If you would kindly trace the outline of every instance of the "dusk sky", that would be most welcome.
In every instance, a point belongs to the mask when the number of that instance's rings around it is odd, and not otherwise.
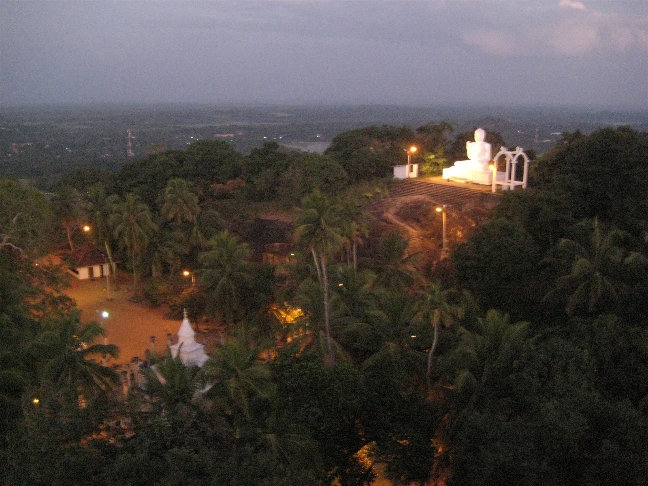
[[[43,103],[177,103],[402,104],[414,106],[465,103],[521,105],[560,105],[648,109],[648,0],[365,0],[327,0],[105,1],[0,0],[0,106]]]

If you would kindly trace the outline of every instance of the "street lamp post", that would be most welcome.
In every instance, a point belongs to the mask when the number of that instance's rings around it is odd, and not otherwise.
[[[101,321],[100,325],[104,329],[105,329],[104,324],[105,319],[107,319],[110,315],[108,311],[104,309],[105,310],[98,311],[100,310],[95,311],[100,315]],[[106,354],[102,354],[102,363],[105,367],[107,363],[107,358]],[[108,340],[106,335],[103,339],[103,344],[106,345],[108,344]]]
[[[447,254],[447,240],[446,225],[446,221],[447,205],[443,204],[442,206],[436,208],[436,212],[442,213],[442,258],[445,258]]]
[[[407,170],[408,178],[411,170],[411,156],[417,151],[417,147],[413,145],[408,148],[403,150],[406,151],[407,155]]]
[[[191,286],[193,287],[195,284],[195,274],[192,272],[188,270],[183,270],[182,274],[185,278],[187,277],[191,277]]]
[[[112,255],[109,248],[107,239],[106,241],[105,239],[104,244],[106,251],[107,256],[109,260],[109,266],[107,274],[105,275],[106,281],[107,300],[112,300],[111,289],[111,282],[110,280],[111,276],[115,274],[116,268],[114,263],[112,259]],[[84,224],[82,227],[83,233],[90,234],[92,230],[92,226],[88,224]],[[104,267],[102,262],[102,264],[102,274]]]

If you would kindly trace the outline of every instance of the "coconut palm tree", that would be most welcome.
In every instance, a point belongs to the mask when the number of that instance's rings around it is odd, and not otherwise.
[[[545,300],[566,299],[565,311],[570,316],[580,311],[591,313],[617,300],[619,288],[623,285],[621,278],[622,268],[636,261],[635,254],[628,253],[624,248],[623,241],[627,234],[614,228],[605,230],[596,218],[581,222],[578,226],[586,231],[579,237],[572,239],[561,239],[548,258],[542,261],[547,264],[557,264],[559,268],[569,270],[556,280],[554,288],[545,295]]]
[[[368,214],[358,202],[356,197],[348,197],[344,203],[342,210],[344,217],[342,220],[340,229],[349,262],[353,269],[357,271],[357,249],[368,235],[369,231],[368,224]]]
[[[173,222],[178,225],[184,222],[195,222],[200,211],[198,203],[198,196],[194,191],[189,181],[181,178],[174,178],[169,180],[165,189],[163,197],[163,203],[161,207],[161,212],[168,220]]]
[[[439,329],[441,325],[448,327],[453,323],[455,319],[460,315],[460,307],[451,303],[449,299],[449,291],[442,288],[441,284],[436,281],[432,281],[427,288],[419,292],[416,307],[416,318],[425,322],[429,323],[433,330],[433,338],[432,343],[428,351],[426,376],[428,389],[431,387],[431,378],[433,357],[439,341]]]
[[[369,270],[356,271],[351,267],[344,265],[338,265],[335,270],[331,301],[331,317],[333,332],[337,339],[359,363],[375,352],[390,335],[390,324],[387,317],[381,310],[379,304],[383,293],[377,292],[373,285],[376,276]]]
[[[303,199],[295,218],[295,228],[294,236],[296,241],[309,249],[312,255],[317,275],[322,291],[324,317],[324,326],[328,355],[328,362],[331,367],[335,364],[333,345],[331,339],[329,305],[328,258],[341,248],[342,238],[340,231],[340,220],[339,207],[319,191],[315,191]]]
[[[105,356],[116,357],[119,349],[114,344],[101,344],[93,342],[98,338],[105,335],[105,330],[94,321],[83,325],[80,320],[80,314],[77,310],[69,313],[59,313],[46,319],[43,324],[43,330],[34,342],[35,350],[43,363],[39,370],[43,379],[78,391],[79,394],[89,396],[99,392],[106,392],[118,382],[118,375],[111,369],[101,364]]]
[[[403,238],[400,234],[393,232],[381,238],[376,253],[367,264],[374,270],[377,275],[377,279],[376,284],[382,286],[387,289],[401,292],[405,289],[409,289],[420,277],[413,265],[416,258],[416,254],[408,255],[407,253],[408,241]]]
[[[122,248],[126,249],[129,257],[133,272],[133,283],[134,289],[137,289],[137,269],[141,255],[148,245],[151,237],[156,232],[158,228],[152,217],[149,207],[135,194],[132,193],[127,195],[124,201],[114,206],[114,211],[110,217],[110,224],[113,229],[113,233]]]
[[[207,389],[208,385],[200,368],[196,366],[185,366],[182,362],[179,355],[175,358],[168,356],[155,363],[154,367],[148,368],[144,371],[147,381],[147,392],[152,401],[163,408],[173,408],[178,404],[189,405],[202,395]]]
[[[199,277],[201,285],[205,290],[208,296],[208,305],[210,312],[221,318],[226,322],[231,323],[240,317],[243,304],[242,299],[246,290],[250,288],[253,277],[251,265],[249,261],[251,251],[246,243],[242,242],[234,235],[225,230],[208,240],[208,250],[200,255],[199,259],[202,266]]]
[[[98,183],[89,187],[86,193],[83,195],[88,222],[92,228],[92,235],[96,243],[102,246],[111,239],[111,232],[109,223],[110,217],[114,209],[114,205],[120,201],[117,195],[107,195],[104,184]]]
[[[204,371],[207,381],[214,384],[205,397],[212,399],[225,415],[230,417],[236,426],[242,426],[244,422],[253,420],[255,413],[261,410],[257,407],[261,403],[267,405],[274,400],[276,393],[276,386],[272,380],[271,371],[268,365],[261,363],[258,359],[261,349],[251,343],[244,326],[240,326],[236,334],[229,339],[225,345],[217,349],[212,355],[212,359],[205,364]]]
[[[525,322],[511,323],[508,315],[502,313],[496,310],[489,310],[485,317],[479,318],[474,329],[470,330],[464,327],[459,328],[459,345],[452,352],[449,361],[453,362],[455,391],[463,398],[462,402],[471,407],[475,406],[482,393],[492,385],[492,381],[502,375],[511,372],[514,360],[518,357],[523,345],[529,334],[529,323]]]
[[[52,203],[55,216],[65,230],[70,251],[74,251],[73,233],[80,227],[83,216],[83,205],[81,196],[77,190],[70,186],[65,185],[58,188],[52,199]]]

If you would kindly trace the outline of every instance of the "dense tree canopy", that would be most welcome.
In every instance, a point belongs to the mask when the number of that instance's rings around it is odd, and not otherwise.
[[[325,153],[332,157],[340,163],[353,183],[362,180],[368,180],[379,177],[385,177],[391,173],[393,166],[406,163],[407,157],[404,151],[412,145],[415,139],[413,131],[406,127],[396,127],[384,125],[368,127],[349,131],[336,136]]]
[[[539,184],[552,186],[548,190],[564,196],[569,202],[577,219],[597,217],[604,221],[615,221],[620,228],[636,232],[645,229],[645,216],[648,211],[648,201],[645,197],[645,182],[648,177],[648,134],[625,127],[615,129],[607,128],[597,130],[588,135],[577,132],[564,135],[562,140],[548,153],[539,160],[536,166],[534,181]]]
[[[380,193],[376,185],[352,185],[361,180],[390,175],[393,162],[406,160],[405,148],[416,141],[420,162],[443,164],[454,158],[450,124],[443,122],[417,128],[381,126],[340,133],[326,155],[301,153],[269,143],[243,157],[225,142],[198,141],[183,151],[158,151],[121,169],[114,188],[101,171],[77,171],[64,179],[53,199],[15,180],[0,180],[0,483],[52,485],[195,484],[248,485],[367,485],[374,477],[377,465],[396,484],[424,484],[436,481],[450,485],[535,484],[643,484],[648,473],[645,445],[648,441],[648,310],[648,265],[646,193],[646,134],[624,128],[569,135],[534,165],[535,188],[501,195],[498,206],[440,261],[412,253],[408,240],[373,223],[360,195]],[[152,304],[167,303],[173,312],[188,307],[194,321],[204,316],[225,333],[204,368],[187,367],[167,354],[151,355],[146,386],[132,388],[126,397],[101,358],[116,353],[114,346],[97,343],[104,331],[95,323],[82,323],[72,302],[61,293],[65,280],[56,267],[32,260],[54,246],[75,246],[82,241],[77,230],[81,222],[90,221],[96,245],[114,249],[120,267],[142,277],[144,293]],[[247,241],[259,228],[252,219],[276,211],[286,229],[284,246]],[[467,133],[457,135],[455,150],[464,152]],[[182,281],[181,268],[195,279]],[[286,207],[295,205],[292,221]]]

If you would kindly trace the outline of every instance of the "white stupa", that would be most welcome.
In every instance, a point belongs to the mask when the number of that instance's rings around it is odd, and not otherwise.
[[[195,366],[202,367],[209,358],[204,349],[204,345],[195,341],[195,333],[190,323],[185,308],[183,320],[177,333],[178,341],[176,344],[170,346],[170,350],[173,358],[179,355],[181,360],[185,366]]]

